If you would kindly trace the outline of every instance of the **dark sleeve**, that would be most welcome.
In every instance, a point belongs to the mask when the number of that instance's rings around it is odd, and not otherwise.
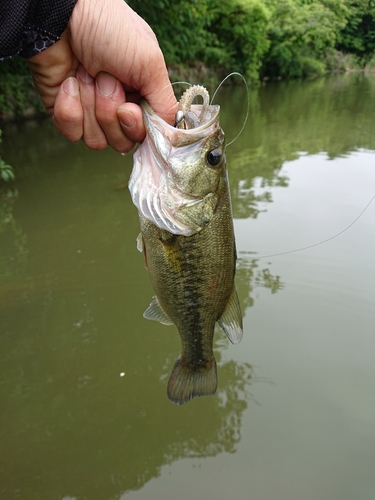
[[[47,48],[60,39],[61,34],[65,29],[77,0],[0,0],[0,60],[8,59],[16,55],[20,55],[25,58],[35,55]]]

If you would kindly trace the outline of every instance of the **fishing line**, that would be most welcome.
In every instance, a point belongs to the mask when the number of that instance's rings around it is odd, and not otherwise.
[[[191,83],[184,81],[178,81],[174,82],[171,82],[171,86],[180,85],[185,85],[189,87],[193,86],[192,85]],[[167,84],[160,90],[158,94],[160,94],[166,89],[169,87],[169,84]]]
[[[191,83],[184,81],[179,81],[171,83],[172,86],[180,84],[183,84],[188,86],[191,87],[192,85]],[[169,87],[167,86],[165,87],[164,88],[165,88]],[[161,89],[163,90],[165,89]]]
[[[240,76],[245,84],[247,95],[247,107],[246,114],[242,127],[236,137],[230,142],[226,145],[226,148],[234,142],[236,141],[243,131],[247,122],[249,114],[250,103],[249,90],[248,85],[246,80],[242,74],[238,72],[232,72],[232,73],[226,76],[219,85],[215,91],[211,100],[210,104],[212,105],[214,99],[218,91],[227,79],[228,79],[233,76]]]
[[[266,255],[262,255],[258,257],[254,257],[257,259],[261,259],[273,257],[283,255],[294,253],[306,250],[326,243],[336,238],[345,232],[356,223],[368,208],[371,204],[375,198],[375,194],[360,213],[347,227],[336,234],[328,238],[317,243],[296,249],[278,253]]]

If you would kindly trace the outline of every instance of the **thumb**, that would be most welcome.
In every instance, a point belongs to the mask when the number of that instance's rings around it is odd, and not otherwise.
[[[164,58],[162,63],[159,67],[159,72],[155,74],[147,80],[141,91],[141,93],[145,98],[155,113],[172,126],[175,122],[175,116],[178,109],[178,104],[171,85],[167,71],[164,64]]]

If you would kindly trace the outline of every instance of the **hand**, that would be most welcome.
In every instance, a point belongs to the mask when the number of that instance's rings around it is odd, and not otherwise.
[[[173,125],[177,105],[169,79],[163,56],[152,29],[122,0],[78,0],[66,30],[54,45],[28,60],[36,87],[40,94],[47,110],[53,115],[56,126],[63,135],[74,142],[82,138],[87,146],[94,149],[103,149],[109,144],[118,152],[128,152],[134,147],[135,143],[143,140],[145,133],[139,101],[144,96],[156,113],[169,123]]]

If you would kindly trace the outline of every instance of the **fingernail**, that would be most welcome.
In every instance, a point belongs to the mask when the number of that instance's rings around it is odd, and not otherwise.
[[[109,97],[114,93],[116,86],[117,81],[116,80],[113,76],[107,73],[99,73],[96,79],[96,85],[98,90],[100,94],[106,97]]]
[[[75,77],[69,77],[63,82],[62,86],[65,93],[70,96],[75,97],[79,95],[79,84]]]
[[[95,80],[94,79],[86,70],[82,65],[79,65],[78,69],[77,70],[77,76],[82,82],[87,83],[91,83]]]
[[[134,128],[136,124],[136,120],[133,113],[130,111],[125,109],[123,110],[119,110],[118,113],[120,123],[125,129],[129,129]]]

